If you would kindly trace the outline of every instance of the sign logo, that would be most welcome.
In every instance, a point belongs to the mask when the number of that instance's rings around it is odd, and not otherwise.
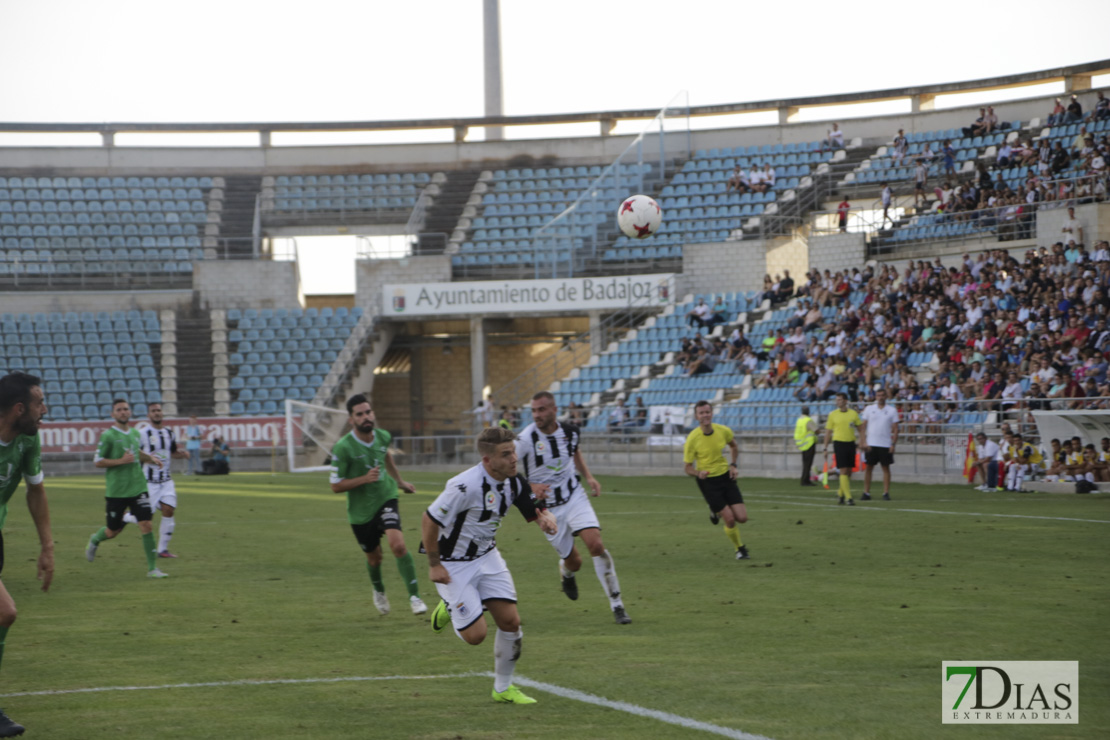
[[[1078,661],[943,661],[942,666],[942,724],[1078,724]]]
[[[493,507],[496,502],[496,498],[495,493],[491,491],[486,494],[485,502],[487,507]]]
[[[395,289],[392,301],[392,307],[394,312],[399,313],[404,313],[406,306],[406,300],[404,290]]]

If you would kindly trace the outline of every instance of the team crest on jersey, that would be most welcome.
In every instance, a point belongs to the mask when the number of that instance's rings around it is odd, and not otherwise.
[[[486,506],[491,507],[495,504],[496,500],[495,494],[491,491],[486,494]]]
[[[454,609],[459,615],[465,616],[468,614],[468,610],[464,602],[460,602],[455,605]]]
[[[542,453],[546,451],[546,443],[542,441],[536,442],[536,450],[538,453]]]

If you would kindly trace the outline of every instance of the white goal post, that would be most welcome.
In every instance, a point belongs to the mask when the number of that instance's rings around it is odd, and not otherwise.
[[[345,409],[335,409],[294,400],[285,399],[285,438],[289,472],[309,472],[326,471],[330,469],[328,463],[334,446],[350,429],[348,422],[349,416]]]

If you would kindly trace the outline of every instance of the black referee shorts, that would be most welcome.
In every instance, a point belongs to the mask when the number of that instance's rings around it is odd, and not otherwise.
[[[889,447],[881,447],[871,446],[865,454],[865,460],[867,465],[872,466],[878,465],[885,466],[893,465],[893,456]]]
[[[731,504],[744,504],[741,493],[735,480],[731,478],[729,473],[718,476],[696,479],[699,489],[711,511],[715,513],[721,511]]]
[[[851,469],[855,467],[856,451],[856,442],[843,442],[834,440],[833,443],[836,466],[839,469]]]

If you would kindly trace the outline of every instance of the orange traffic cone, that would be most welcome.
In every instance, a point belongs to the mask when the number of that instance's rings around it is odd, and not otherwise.
[[[863,467],[860,453],[857,451],[855,459],[855,463],[852,472],[854,473],[858,473],[862,471]]]
[[[829,489],[828,478],[828,463],[826,458],[820,480],[825,489]]]

